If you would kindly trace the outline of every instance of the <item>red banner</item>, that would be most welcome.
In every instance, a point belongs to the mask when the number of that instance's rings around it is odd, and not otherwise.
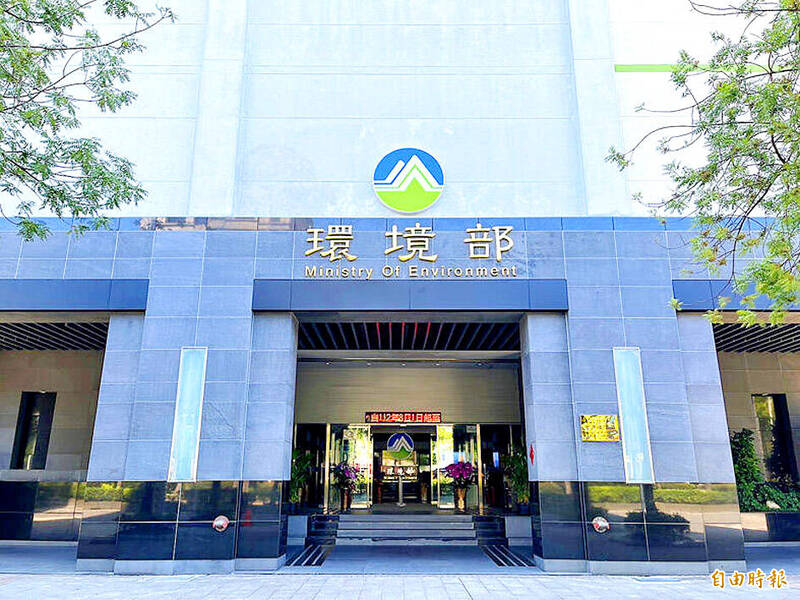
[[[394,411],[390,412],[365,412],[365,422],[371,424],[437,424],[442,423],[441,412],[405,412]]]

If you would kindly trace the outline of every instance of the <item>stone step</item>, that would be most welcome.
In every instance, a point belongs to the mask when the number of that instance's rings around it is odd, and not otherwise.
[[[402,529],[425,530],[436,529],[459,530],[474,530],[474,525],[470,522],[459,522],[451,523],[403,521],[377,521],[373,522],[363,521],[349,521],[340,523],[338,529],[340,531],[354,529]]]
[[[466,522],[471,523],[474,521],[471,515],[440,515],[386,514],[345,514],[339,516],[339,523],[358,521],[385,521],[422,522],[447,523]]]
[[[441,538],[452,539],[476,539],[476,531],[470,530],[430,529],[425,530],[419,529],[352,529],[344,530],[340,529],[337,533],[337,539],[346,538],[386,538],[399,539],[418,538],[437,539]]]
[[[371,545],[381,546],[477,546],[479,542],[475,539],[437,539],[415,538],[408,539],[384,538],[338,538],[335,545],[373,546]]]

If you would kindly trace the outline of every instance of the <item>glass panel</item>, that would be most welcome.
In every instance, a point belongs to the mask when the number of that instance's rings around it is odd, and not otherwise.
[[[466,505],[467,509],[477,509],[478,505],[477,466],[478,460],[477,429],[477,425],[455,425],[453,430],[454,448],[454,462],[467,462],[472,464],[475,468],[475,477],[473,483],[467,490]]]
[[[767,480],[797,479],[797,471],[792,438],[792,430],[786,398],[782,393],[774,395],[754,395],[753,400],[755,413],[758,421],[759,436],[762,448],[763,472]]]
[[[653,470],[648,427],[647,421],[641,360],[639,348],[631,347],[613,347],[614,362],[622,435],[622,439],[626,479],[626,483],[653,483]]]
[[[452,480],[445,475],[441,470],[454,462],[453,431],[453,425],[437,425],[437,433],[435,443],[436,452],[434,458],[435,464],[431,467],[435,473],[437,484],[437,494],[436,498],[440,508],[454,508],[454,497],[453,493]]]
[[[368,508],[371,504],[372,470],[372,444],[369,425],[351,425],[343,431],[343,443],[344,461],[350,465],[358,468],[359,474],[357,485],[353,493],[352,508]]]
[[[334,485],[333,468],[344,460],[344,450],[343,437],[345,426],[332,424],[330,427],[329,448],[329,475],[328,498],[328,509],[334,511],[340,510],[342,501],[340,491],[336,485]]]
[[[169,482],[196,481],[197,465],[207,357],[207,348],[182,348],[181,353],[175,414],[168,476]]]
[[[36,470],[45,469],[50,436],[54,413],[54,407],[56,395],[52,393],[45,393],[23,392],[19,412],[11,465],[11,469]]]

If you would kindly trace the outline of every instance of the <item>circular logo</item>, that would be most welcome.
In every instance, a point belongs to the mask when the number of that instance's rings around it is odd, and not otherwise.
[[[591,523],[595,531],[599,533],[604,533],[610,529],[610,524],[606,518],[598,516],[593,519]]]
[[[219,515],[213,520],[212,527],[218,532],[224,532],[228,527],[231,521],[227,517],[223,515]]]
[[[409,458],[412,456],[414,447],[413,439],[406,433],[396,433],[390,437],[387,443],[387,448],[389,452],[395,460],[404,460]]]
[[[433,156],[422,150],[414,148],[402,148],[389,153],[376,166],[373,179],[374,188],[382,203],[393,210],[404,213],[415,213],[425,210],[434,204],[443,190],[444,176],[441,166]]]

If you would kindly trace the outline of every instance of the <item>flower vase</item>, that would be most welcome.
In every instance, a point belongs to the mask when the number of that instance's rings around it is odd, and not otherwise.
[[[348,488],[343,488],[340,493],[341,499],[341,512],[346,512],[350,510],[352,502],[352,491]]]
[[[466,512],[466,500],[467,488],[455,488],[456,504],[456,508],[458,512]]]

